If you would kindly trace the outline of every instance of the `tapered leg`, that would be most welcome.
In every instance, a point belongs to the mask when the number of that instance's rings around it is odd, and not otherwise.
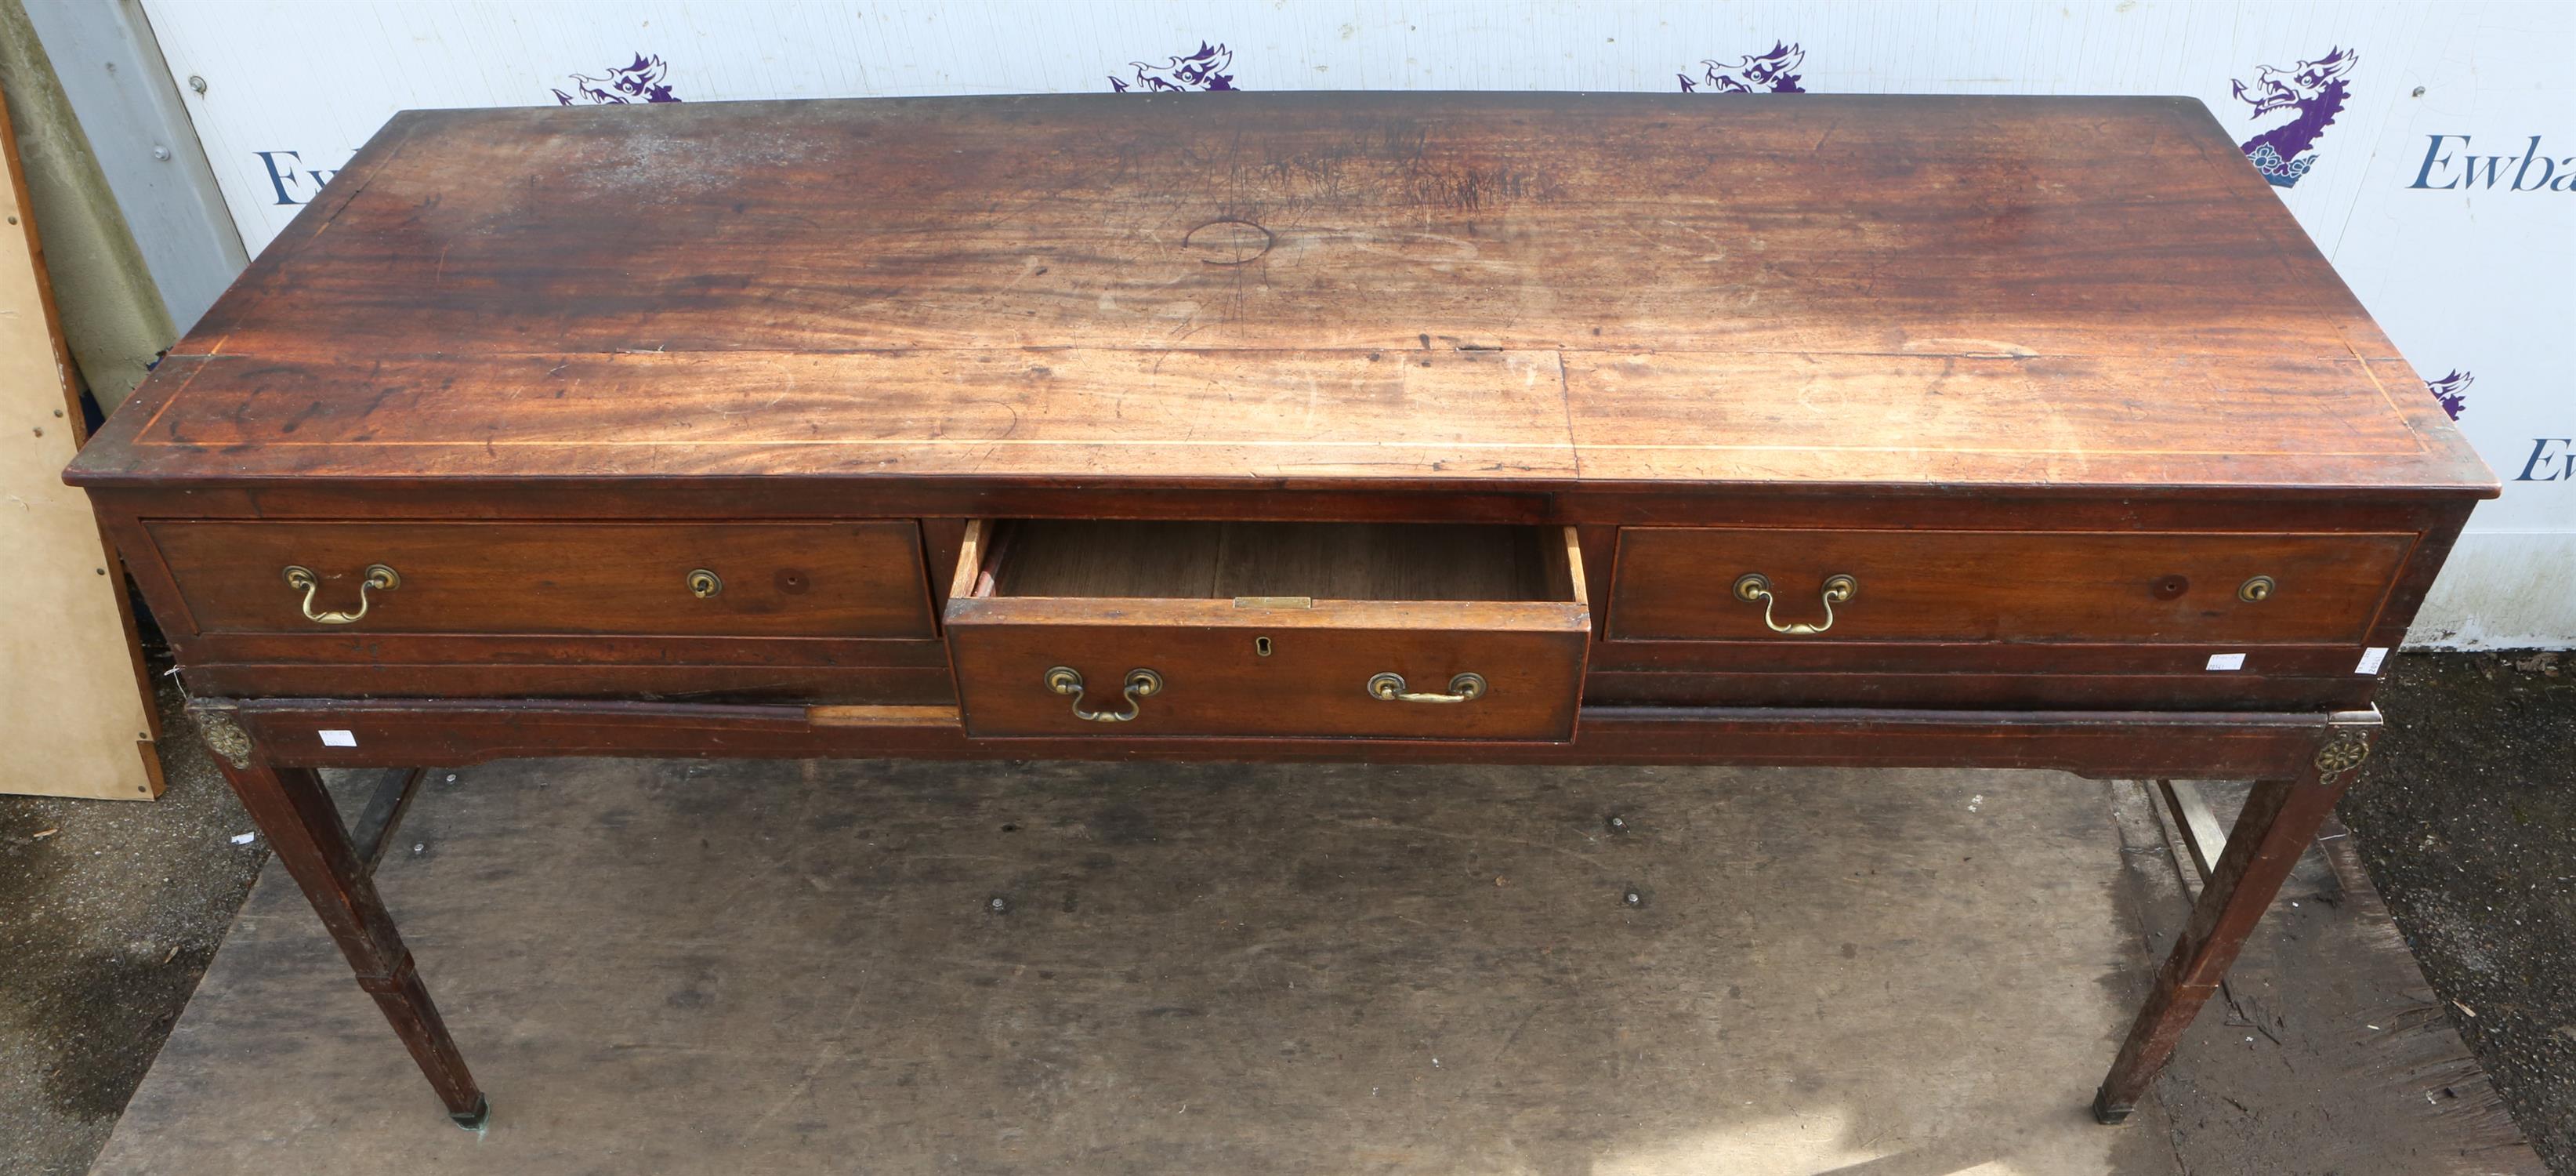
[[[222,755],[225,774],[283,865],[299,885],[355,971],[360,987],[371,994],[459,1126],[478,1129],[488,1117],[488,1106],[416,972],[413,961],[365,870],[318,775],[310,769],[273,767],[257,759],[243,743],[228,747],[210,731],[209,741]]]
[[[2100,1123],[2120,1123],[2131,1113],[2204,1003],[2215,993],[2243,943],[2350,782],[2378,729],[2374,721],[2336,725],[2322,744],[2313,764],[2298,780],[2258,782],[2226,840],[2226,846],[2173,951],[2163,967],[2094,1101],[2094,1115]]]

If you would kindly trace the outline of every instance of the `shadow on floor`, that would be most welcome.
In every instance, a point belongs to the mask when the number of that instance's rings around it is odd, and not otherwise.
[[[268,856],[265,844],[233,845],[230,838],[254,828],[181,713],[179,693],[162,678],[163,759],[168,789],[157,801],[102,801],[0,795],[0,1107],[0,1171],[13,1176],[76,1176],[88,1170],[205,970]]]
[[[263,885],[101,1163],[100,1171],[550,1172],[905,1171],[1739,1173],[2172,1172],[2157,1123],[2103,1130],[2084,1114],[2146,964],[2123,917],[2113,786],[2047,773],[567,761],[493,764],[421,798],[380,881],[496,1110],[488,1136],[455,1132],[282,878]]]
[[[1483,778],[1436,769],[1206,769],[1064,809],[1097,768],[994,766],[987,793],[930,765],[593,765],[624,780],[589,800],[481,811],[590,833],[488,842],[468,827],[493,791],[564,797],[560,767],[499,765],[415,814],[387,883],[429,975],[503,1111],[475,1154],[525,1156],[527,1131],[603,1131],[566,1172],[731,1140],[730,1162],[797,1144],[929,1160],[940,1119],[971,1114],[991,1135],[957,1156],[1022,1170],[1044,1153],[1077,1170],[1237,1163],[1216,1144],[1250,1117],[1276,1117],[1269,1139],[1325,1140],[1285,1154],[1385,1170],[1658,1171],[1716,1148],[1750,1172],[2165,1171],[2147,1151],[2207,1172],[2252,1155],[2324,1157],[2358,1119],[2411,1125],[2389,1171],[2530,1171],[2508,1149],[2479,1158],[2481,1081],[2440,1083],[2445,1023],[2461,1024],[2537,1143],[2567,1158],[2576,1104],[2576,892],[2562,866],[2576,856],[2564,765],[2576,762],[2576,682],[2524,655],[2397,658],[2382,700],[2395,725],[2344,808],[2441,997],[2371,954],[2372,917],[2313,900],[2333,887],[2320,859],[2303,868],[2239,969],[2240,1007],[2212,1006],[2160,1092],[2174,1123],[2135,1121],[2101,1160],[2039,1089],[2089,1085],[2109,1047],[1928,1099],[1911,1079],[2014,1064],[2014,1037],[2082,1035],[2072,1000],[2119,1021],[2181,909],[2142,797],[2055,777],[1962,775],[1943,787],[1825,789],[1778,810],[1676,772],[1546,772],[1498,795]],[[0,1091],[0,1170],[79,1174],[98,1153],[267,854],[228,842],[249,825],[179,718],[170,715],[171,792],[154,805],[0,798]],[[446,1156],[459,1142],[284,880],[274,878],[239,935],[247,978],[220,1015],[289,1040],[325,1027],[353,1053],[301,1120],[196,1124],[245,1170],[302,1131],[413,1139]],[[2059,876],[2115,888],[2069,900],[2110,937],[2053,973],[1973,929],[2050,892],[1972,869],[1983,827],[1935,811],[2035,777],[2093,807],[2061,813]],[[228,1061],[184,1036],[137,1122],[219,1089]],[[2424,1043],[2398,1073],[2344,1020],[2402,1013]],[[230,1060],[286,1074],[314,1047],[265,1042]],[[2131,867],[2125,891],[2096,855],[2114,823]],[[962,1081],[946,1068],[1009,1058],[1026,1073]],[[1743,773],[1752,792],[1796,795],[1795,773]],[[1610,807],[1634,812],[1638,834],[1614,839],[1593,823]],[[932,806],[915,822],[865,800],[871,791]],[[1076,1119],[1090,1130],[1075,1152],[1039,1152]],[[1294,799],[1319,795],[1333,818],[1301,827]],[[2370,1100],[2429,1082],[2405,1115]],[[774,917],[796,934],[766,945],[744,927]],[[773,956],[764,977],[728,961],[754,947]],[[1867,1027],[1906,1010],[1921,1027],[1880,1035]],[[2020,984],[2042,994],[2045,1016],[2020,1018]],[[566,1066],[559,1090],[522,1085],[552,1065]],[[495,893],[440,899],[441,878]],[[1955,938],[1943,916],[1988,903]],[[1492,1009],[1441,995],[1471,982]],[[1974,987],[1991,952],[2004,984]],[[1751,1049],[1715,1079],[1698,1066]],[[877,1018],[916,1026],[879,1041]],[[1114,1038],[1110,1067],[1082,1052]],[[854,1089],[881,1106],[835,1106]]]

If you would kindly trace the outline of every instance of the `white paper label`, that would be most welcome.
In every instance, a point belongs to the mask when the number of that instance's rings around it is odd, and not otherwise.
[[[2223,653],[2210,655],[2206,667],[2207,671],[2240,671],[2244,666],[2246,655],[2242,653]]]
[[[2386,647],[2368,647],[2364,652],[2357,665],[2355,673],[2363,675],[2373,675],[2379,672],[2385,657],[2390,650]]]
[[[325,747],[353,747],[357,746],[353,733],[347,730],[320,730],[319,734],[321,742]]]

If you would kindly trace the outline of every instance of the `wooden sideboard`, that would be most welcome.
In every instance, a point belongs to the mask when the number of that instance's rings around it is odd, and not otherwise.
[[[2369,748],[2374,684],[2474,503],[2498,488],[2410,369],[2204,108],[2188,99],[1318,93],[887,100],[402,113],[268,247],[72,465],[178,656],[196,715],[242,798],[456,1118],[479,1124],[487,1109],[367,874],[406,792],[389,790],[348,828],[314,772],[550,755],[909,756],[2002,766],[2262,780],[2094,1104],[2106,1122],[2131,1109]]]

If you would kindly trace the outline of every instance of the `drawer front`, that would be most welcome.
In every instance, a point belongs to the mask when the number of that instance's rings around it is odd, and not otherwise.
[[[1572,737],[1589,625],[1586,612],[1571,606],[1322,604],[1293,613],[1235,609],[1223,602],[1156,601],[1143,610],[1100,601],[1096,617],[1040,619],[1030,613],[1082,608],[1086,602],[952,601],[948,629],[967,730],[976,736],[1326,736],[1561,741]],[[1381,673],[1401,676],[1406,694],[1446,694],[1459,674],[1475,674],[1486,683],[1480,696],[1461,702],[1378,698],[1369,689]],[[1160,686],[1132,700],[1122,686],[1139,668],[1156,674]],[[1049,676],[1059,666],[1080,675],[1080,694],[1064,693]],[[1076,709],[1098,715],[1134,714],[1132,721],[1085,720]]]
[[[724,637],[857,637],[924,638],[935,636],[917,526],[911,521],[773,523],[380,522],[167,522],[145,524],[200,634],[621,634]]]
[[[1592,625],[1574,531],[1285,524],[1094,524],[1070,521],[994,529],[979,519],[968,526],[944,616],[965,727],[975,736],[1226,737],[1343,737],[1560,741],[1573,737]],[[1243,591],[1299,595],[1223,595]]]
[[[1853,641],[2318,644],[2361,644],[2414,542],[2413,534],[2263,534],[2172,532],[2057,532],[1628,528],[1620,532],[1608,627],[1611,639],[1788,642]],[[1851,577],[1848,599],[1825,600],[1833,577]],[[1769,597],[1738,586],[1747,575],[1760,575]]]

